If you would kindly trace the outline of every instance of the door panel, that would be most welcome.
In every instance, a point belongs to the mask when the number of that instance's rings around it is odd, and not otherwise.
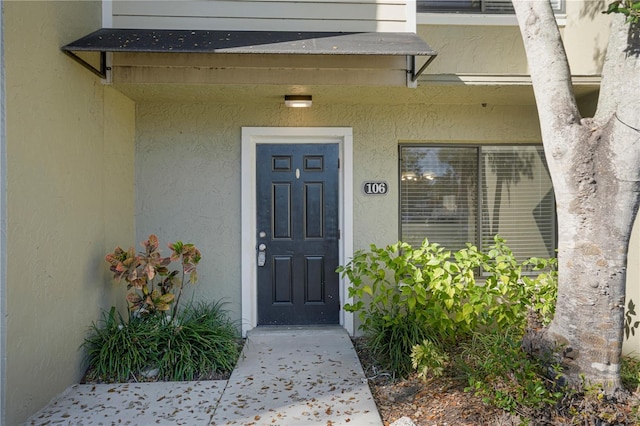
[[[273,279],[272,277],[273,288],[272,303],[277,304],[291,304],[293,301],[292,265],[292,256],[273,256],[272,260],[273,270]]]
[[[320,183],[307,183],[305,186],[305,210],[304,214],[305,222],[305,236],[307,239],[312,238],[323,238],[324,224],[323,225],[324,213],[323,207],[324,207],[323,193],[324,185]]]
[[[273,196],[272,229],[272,234],[274,239],[290,239],[292,236],[291,232],[292,228],[291,221],[292,217],[291,212],[291,183],[272,183]]]
[[[256,147],[257,159],[257,234],[258,247],[264,247],[264,266],[258,261],[258,324],[302,325],[307,324],[339,324],[339,279],[335,270],[338,265],[338,144],[260,144]]]

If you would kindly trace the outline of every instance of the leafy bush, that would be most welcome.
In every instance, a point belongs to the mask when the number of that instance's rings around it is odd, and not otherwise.
[[[113,253],[107,255],[106,260],[110,265],[110,269],[114,274],[114,279],[118,281],[123,280],[127,282],[129,309],[138,316],[157,314],[170,310],[173,303],[174,305],[172,316],[176,317],[180,297],[188,274],[188,282],[195,284],[198,277],[196,267],[201,258],[199,250],[192,244],[184,244],[180,241],[167,246],[173,251],[170,257],[161,257],[159,249],[159,241],[156,235],[151,234],[142,244],[144,251],[137,254],[132,246],[127,252],[118,246]],[[169,271],[167,266],[178,260],[182,266],[182,277],[178,278],[179,270]]]
[[[636,24],[640,22],[640,2],[636,0],[616,0],[608,4],[607,10],[603,12],[608,14],[613,13],[619,13],[625,15],[627,22],[631,23]]]
[[[520,342],[522,335],[518,332],[509,331],[505,332],[494,332],[474,333],[471,339],[461,343],[459,353],[456,357],[455,366],[464,372],[468,382],[468,391],[473,391],[482,397],[485,402],[503,409],[511,413],[530,414],[547,404],[554,405],[565,396],[565,392],[560,389],[553,389],[552,383],[546,378],[548,369],[559,370],[559,366],[541,362],[532,358],[522,350]]]
[[[92,331],[83,344],[87,351],[86,357],[89,367],[90,379],[108,382],[144,381],[149,372],[157,369],[159,378],[166,380],[192,380],[208,373],[232,371],[239,354],[237,327],[228,318],[220,303],[204,304],[188,305],[176,319],[154,315],[143,317],[131,316],[127,322],[113,307],[100,323],[92,325]]]
[[[635,392],[640,390],[640,360],[637,356],[631,355],[626,355],[621,358],[621,369],[620,374],[622,382],[625,388],[631,392]]]
[[[159,334],[156,329],[160,326],[158,319],[145,321],[135,319],[127,323],[113,306],[107,315],[103,313],[102,324],[93,323],[91,335],[86,338],[83,344],[87,351],[86,356],[92,378],[110,382],[125,382],[151,366],[157,364],[157,358],[159,343]]]
[[[635,331],[640,325],[640,321],[634,319],[637,315],[635,309],[635,303],[630,299],[627,306],[625,313],[624,330],[626,339],[628,339],[632,336],[635,336]]]
[[[555,313],[555,305],[557,298],[558,281],[557,262],[556,258],[547,259],[541,258],[531,258],[523,262],[523,266],[527,267],[532,271],[538,271],[538,275],[533,276],[529,275],[522,275],[521,278],[527,290],[522,296],[524,304],[535,317],[535,321],[541,326],[547,326],[551,321]],[[527,326],[533,326],[530,322]]]
[[[402,376],[411,370],[411,350],[428,338],[444,347],[452,346],[458,341],[466,339],[479,330],[505,331],[515,329],[524,332],[529,314],[532,310],[540,322],[548,322],[552,316],[555,302],[555,260],[533,259],[520,264],[502,239],[496,236],[493,245],[484,253],[469,243],[466,248],[453,253],[436,244],[431,244],[426,240],[417,249],[402,242],[382,248],[371,245],[369,251],[357,251],[350,262],[337,270],[352,283],[348,293],[356,302],[345,305],[345,310],[359,313],[362,331],[370,341],[385,343],[371,345],[373,354],[382,360],[390,358],[384,353],[399,352],[392,355],[387,367]],[[549,271],[534,278],[522,275],[523,268]],[[476,282],[476,275],[483,277],[485,282]]]
[[[126,322],[113,306],[108,314],[104,314],[101,322],[92,324],[91,332],[83,344],[87,351],[90,379],[122,382],[130,379],[141,380],[152,372],[164,380],[191,380],[205,374],[232,371],[239,353],[237,327],[229,319],[221,303],[211,303],[189,304],[183,311],[178,311],[180,297],[186,281],[194,283],[198,280],[196,267],[202,257],[199,251],[193,244],[184,244],[180,241],[167,245],[173,252],[168,258],[160,255],[158,237],[151,235],[143,244],[144,251],[136,254],[132,247],[126,252],[119,247],[105,257],[116,280],[124,280],[127,284],[130,316]],[[181,271],[169,271],[168,265],[175,261],[181,262]]]
[[[429,337],[429,330],[423,327],[410,313],[398,311],[384,314],[375,310],[368,319],[367,338],[367,344],[379,363],[386,369],[401,377],[405,377],[413,371],[412,366],[411,353],[416,342],[420,342]]]
[[[186,309],[176,323],[171,323],[162,328],[163,337],[160,342],[159,348],[162,355],[159,361],[159,367],[160,377],[173,381],[192,380],[205,372],[213,372],[232,371],[239,354],[237,328],[227,317],[220,303],[214,304],[201,303]]]
[[[414,346],[411,353],[412,366],[417,372],[419,377],[424,380],[428,379],[430,377],[439,377],[443,375],[447,366],[450,362],[450,358],[447,352],[435,342],[426,338],[422,343]]]

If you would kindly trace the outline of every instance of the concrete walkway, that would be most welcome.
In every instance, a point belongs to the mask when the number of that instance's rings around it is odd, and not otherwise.
[[[249,333],[239,362],[228,381],[170,382],[87,385],[73,385],[27,421],[27,425],[294,425],[383,425],[350,338],[344,329],[337,327],[299,328],[256,328]]]

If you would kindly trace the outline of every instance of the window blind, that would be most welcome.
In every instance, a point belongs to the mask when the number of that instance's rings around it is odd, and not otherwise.
[[[514,10],[511,0],[417,0],[417,12],[466,12],[506,14],[513,14]],[[563,0],[551,0],[551,4],[554,12],[558,13],[563,12]]]
[[[491,245],[496,234],[507,240],[507,244],[521,261],[533,256],[542,257],[555,257],[555,202],[552,185],[542,147],[530,146],[494,146],[481,148],[481,172],[483,177],[481,181],[482,231],[482,246]]]
[[[451,250],[457,250],[466,246],[466,242],[475,242],[477,233],[477,179],[478,157],[476,148],[420,147],[403,147],[401,155],[402,161],[400,182],[401,188],[402,240],[414,245],[420,244],[426,237],[430,242],[436,242]]]
[[[400,185],[401,239],[413,245],[419,245],[425,238],[454,251],[464,247],[468,241],[482,248],[493,244],[494,235],[499,234],[506,242],[520,261],[531,257],[554,257],[556,236],[555,219],[555,201],[551,182],[542,147],[534,146],[483,146],[469,147],[417,146],[401,145],[400,150]]]
[[[514,13],[513,4],[511,0],[482,0],[482,11],[488,13]],[[551,0],[551,4],[552,8],[555,12],[562,12],[562,0]]]

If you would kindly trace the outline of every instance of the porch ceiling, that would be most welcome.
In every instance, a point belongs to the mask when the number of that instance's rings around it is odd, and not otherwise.
[[[471,85],[463,83],[444,84],[421,80],[417,89],[402,87],[315,86],[275,85],[182,85],[160,84],[114,84],[115,88],[137,102],[172,102],[181,103],[214,102],[224,104],[240,104],[244,103],[277,105],[283,103],[284,94],[312,94],[314,106],[341,104],[352,105],[417,105],[421,104],[460,105],[536,105],[531,84],[510,85],[506,84],[482,85]],[[598,84],[584,84],[573,86],[578,100],[598,94]]]

